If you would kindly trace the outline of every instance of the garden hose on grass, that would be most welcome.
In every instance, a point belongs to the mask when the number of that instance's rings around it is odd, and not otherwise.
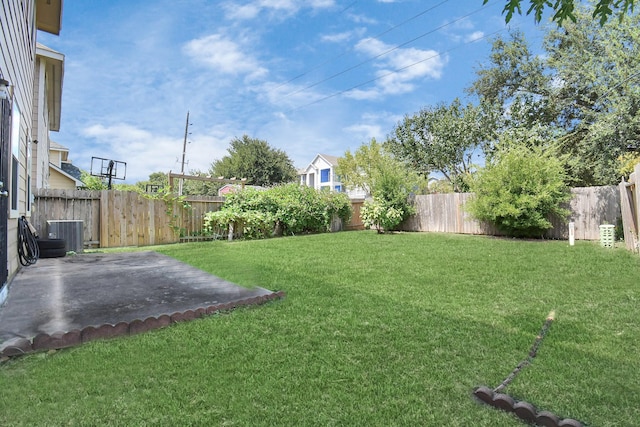
[[[568,418],[562,419],[548,411],[539,411],[530,403],[523,401],[516,401],[511,396],[501,393],[515,378],[521,371],[524,368],[532,363],[544,338],[549,330],[555,318],[555,311],[551,311],[547,317],[526,358],[520,362],[512,372],[494,389],[484,386],[477,387],[473,393],[475,397],[484,403],[507,412],[511,412],[524,421],[540,425],[552,427],[583,427],[582,423],[574,419]]]
[[[18,252],[21,265],[26,266],[32,265],[36,263],[40,254],[39,246],[37,240],[37,232],[29,223],[23,215],[18,221]]]

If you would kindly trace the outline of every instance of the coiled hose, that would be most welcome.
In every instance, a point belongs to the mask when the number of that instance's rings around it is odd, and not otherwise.
[[[18,221],[18,252],[21,265],[26,266],[32,265],[37,262],[40,253],[35,231],[23,215]]]

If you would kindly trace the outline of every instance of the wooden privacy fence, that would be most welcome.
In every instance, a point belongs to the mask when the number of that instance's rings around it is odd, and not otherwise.
[[[620,195],[623,231],[626,248],[636,252],[640,251],[640,241],[638,232],[640,228],[639,218],[640,210],[640,187],[639,183],[640,177],[640,164],[635,166],[635,171],[631,175],[628,182],[623,181],[618,185]]]
[[[188,197],[183,200],[167,200],[147,197],[138,193],[111,190],[97,191],[80,191],[40,189],[36,191],[31,216],[31,222],[42,237],[47,235],[47,220],[83,220],[84,235],[83,239],[85,246],[97,246],[101,248],[131,246],[143,246],[178,242],[182,240],[194,240],[203,238],[203,217],[206,212],[219,210],[225,198],[204,196]]]
[[[547,232],[545,237],[555,239],[568,239],[568,222],[575,222],[575,238],[585,240],[598,240],[600,236],[599,226],[604,223],[616,224],[621,214],[619,192],[615,186],[605,186],[603,187],[578,187],[571,190],[573,196],[567,207],[571,213],[568,219],[551,218],[553,228]],[[490,225],[482,223],[472,218],[464,209],[464,205],[473,195],[469,193],[451,193],[416,196],[415,200],[416,214],[407,219],[402,226],[403,230],[410,231],[443,232],[466,234],[499,235],[498,229]]]
[[[198,196],[189,196],[184,201],[150,198],[134,192],[49,190],[36,190],[31,215],[31,222],[42,237],[48,235],[47,220],[83,220],[84,245],[102,247],[142,246],[209,239],[203,231],[203,218],[207,212],[219,210],[224,202],[224,197]],[[573,199],[567,204],[571,214],[567,220],[551,219],[554,227],[547,233],[546,238],[568,239],[568,221],[575,222],[575,239],[599,240],[599,226],[605,223],[616,224],[622,214],[626,243],[637,248],[638,224],[638,187],[635,180],[640,174],[637,169],[632,182],[624,182],[617,186],[572,188]],[[467,193],[454,193],[416,196],[416,214],[406,220],[401,229],[408,231],[443,232],[466,234],[500,235],[494,227],[476,221],[465,211],[464,205],[473,194]],[[353,200],[352,205],[354,210],[350,222],[341,228],[347,230],[364,229],[360,213],[364,200]]]

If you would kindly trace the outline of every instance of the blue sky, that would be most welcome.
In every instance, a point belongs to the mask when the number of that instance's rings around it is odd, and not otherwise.
[[[61,130],[51,138],[70,149],[70,158],[79,168],[90,170],[92,156],[127,162],[127,183],[145,180],[152,171],[180,171],[186,114],[190,111],[190,131],[185,170],[208,170],[213,161],[226,155],[231,139],[247,134],[286,152],[297,167],[305,167],[318,152],[340,156],[348,149],[353,150],[374,137],[381,141],[405,115],[415,113],[422,108],[459,97],[466,101],[464,90],[474,78],[475,69],[488,58],[491,37],[507,35],[502,9],[505,0],[492,0],[484,7],[481,0],[232,0],[226,1],[182,0],[133,1],[129,0],[65,0],[61,36],[39,33],[39,42],[65,55]],[[530,17],[514,17],[509,28],[522,30],[534,44],[540,44],[541,32]]]

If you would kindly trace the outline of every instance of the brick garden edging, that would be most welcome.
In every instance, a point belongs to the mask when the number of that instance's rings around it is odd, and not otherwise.
[[[474,396],[484,403],[507,412],[511,412],[519,418],[526,422],[545,427],[583,427],[582,423],[574,419],[568,418],[563,419],[548,411],[539,411],[530,403],[523,401],[517,401],[508,395],[501,393],[497,393],[485,386],[481,386],[474,390]]]
[[[21,338],[4,348],[0,353],[0,357],[15,357],[39,351],[54,350],[76,346],[88,342],[100,339],[106,339],[126,335],[133,335],[168,326],[174,323],[189,321],[219,312],[229,311],[244,306],[261,305],[270,301],[284,298],[286,294],[283,290],[269,294],[245,299],[228,303],[223,303],[181,312],[177,312],[170,315],[165,314],[157,317],[149,317],[143,320],[137,319],[127,322],[120,322],[114,325],[110,324],[104,324],[97,327],[91,325],[80,330],[74,330],[67,332],[56,332],[52,334],[40,333],[32,339]]]

